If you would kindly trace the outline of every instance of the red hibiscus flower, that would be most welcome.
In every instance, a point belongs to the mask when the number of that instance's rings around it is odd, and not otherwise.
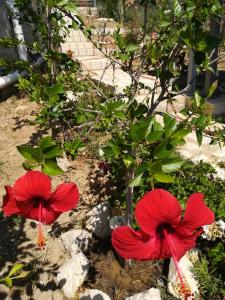
[[[213,213],[206,205],[203,200],[204,195],[200,193],[195,193],[188,198],[185,214],[183,218],[181,217],[182,209],[177,199],[170,193],[162,189],[156,189],[145,194],[138,203],[135,210],[135,217],[141,229],[136,231],[127,226],[121,226],[114,230],[112,236],[112,243],[117,252],[125,259],[148,260],[153,260],[173,257],[180,281],[182,290],[187,289],[184,283],[178,264],[179,259],[189,250],[195,246],[197,237],[202,233],[202,226],[213,223],[215,218]]]
[[[66,183],[59,185],[55,191],[51,193],[51,182],[48,176],[38,171],[29,171],[17,180],[13,186],[5,186],[6,194],[3,199],[3,206],[2,208],[5,216],[10,216],[14,214],[20,215],[26,218],[35,220],[39,222],[38,229],[38,244],[42,249],[45,245],[45,240],[42,228],[42,224],[51,224],[58,218],[61,213],[68,211],[76,207],[79,199],[79,192],[75,183]]]

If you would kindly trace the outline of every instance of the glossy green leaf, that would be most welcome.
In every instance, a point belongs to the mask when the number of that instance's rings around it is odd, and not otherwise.
[[[127,168],[129,168],[134,162],[134,158],[131,156],[126,156],[123,160],[124,163]]]
[[[30,146],[17,146],[17,149],[23,157],[27,160],[31,162],[41,162],[43,161],[43,157],[41,151],[38,149],[34,148]]]
[[[149,118],[148,118],[143,121],[141,121],[131,125],[130,133],[132,138],[136,141],[140,141],[144,140],[147,135],[151,132],[154,121],[154,119],[155,118],[151,117]]]
[[[192,132],[192,129],[186,128],[181,128],[179,129],[174,133],[171,135],[171,138],[183,139],[185,136]]]
[[[197,141],[199,146],[201,146],[203,138],[203,136],[202,131],[198,130],[196,130],[196,135]]]
[[[18,272],[22,270],[22,267],[23,269],[25,265],[20,263],[16,263],[15,266],[14,264],[10,271],[8,275],[10,277],[11,277],[17,273]]]
[[[6,278],[0,279],[0,284],[2,282],[3,283],[10,288],[12,287],[12,279],[8,277],[4,277]]]
[[[173,159],[168,159],[161,162],[162,166],[162,171],[166,173],[174,172],[180,169],[180,168],[184,163],[184,161],[182,159],[178,158],[171,158]]]
[[[40,150],[44,151],[43,150],[53,145],[53,142],[50,136],[45,136],[47,137],[43,137],[39,142],[38,145],[40,149]]]
[[[42,167],[42,172],[50,176],[55,176],[59,175],[63,173],[63,169],[62,171],[55,161],[46,161],[44,165]]]
[[[175,16],[179,16],[181,14],[182,10],[182,8],[179,1],[177,0],[173,0],[173,11]]]
[[[62,155],[63,154],[63,150],[60,146],[56,145],[54,145],[48,148],[43,150],[43,154],[45,158],[49,159],[57,157]]]
[[[143,173],[142,173],[138,175],[130,182],[129,186],[132,187],[136,187],[141,185]]]
[[[157,173],[159,174],[154,174],[153,176],[156,181],[164,183],[171,183],[175,182],[175,180],[172,176],[162,173]]]
[[[164,126],[165,136],[168,137],[173,133],[175,132],[177,128],[177,124],[176,120],[172,117],[165,113],[163,116]]]
[[[217,80],[213,82],[209,89],[207,93],[207,98],[209,98],[213,95],[217,88],[218,84],[218,80]]]
[[[153,143],[160,140],[161,139],[163,135],[163,131],[153,131],[151,132],[147,135],[145,139],[147,139],[145,140],[151,143]]]
[[[27,162],[23,162],[22,165],[25,170],[32,170],[37,166],[35,164],[31,164]]]

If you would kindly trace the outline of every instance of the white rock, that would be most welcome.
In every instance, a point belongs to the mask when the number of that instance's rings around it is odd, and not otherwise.
[[[136,294],[132,296],[125,299],[126,300],[161,300],[160,291],[161,290],[154,288],[152,288],[142,293]]]
[[[118,227],[126,224],[126,218],[123,216],[114,216],[110,219],[109,226],[111,230],[112,230]]]
[[[65,151],[63,154],[63,157],[56,157],[57,165],[65,172],[67,172],[70,167],[71,167],[71,164],[67,158]]]
[[[59,268],[56,280],[59,286],[62,290],[65,296],[69,298],[72,298],[83,283],[88,273],[89,265],[89,264],[88,260],[82,252],[79,252],[79,253],[73,256],[70,260],[66,262]]]
[[[88,249],[89,242],[92,236],[88,231],[80,229],[73,229],[75,230],[71,230],[61,235],[61,239],[64,246],[67,251],[70,252],[71,256],[81,251],[87,251]]]
[[[111,232],[109,226],[110,209],[110,205],[109,202],[103,202],[94,207],[91,211],[88,212],[87,217],[86,225],[86,229],[90,231],[100,238],[105,238],[110,235]]]
[[[87,290],[83,293],[79,295],[79,299],[82,300],[110,300],[110,297],[108,295],[101,291],[96,289],[90,289],[88,290]]]
[[[185,281],[191,289],[191,293],[193,293],[198,300],[199,294],[198,283],[194,277],[193,273],[190,271],[193,269],[193,265],[191,261],[188,259],[187,255],[185,255],[180,259],[179,264],[180,268]],[[168,291],[175,297],[179,299],[183,299],[185,298],[181,296],[176,289],[176,288],[178,284],[179,287],[180,283],[176,270],[173,260],[172,258],[170,261],[168,280]]]
[[[221,229],[221,230],[225,232],[225,222],[222,220],[220,220],[217,222]]]

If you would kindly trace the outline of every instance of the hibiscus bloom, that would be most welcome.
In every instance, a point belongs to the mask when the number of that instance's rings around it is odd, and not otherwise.
[[[178,262],[183,255],[189,250],[195,246],[197,237],[203,232],[202,226],[213,223],[215,218],[213,213],[206,205],[203,200],[204,195],[200,193],[195,193],[190,196],[187,202],[186,210],[182,219],[182,209],[177,199],[170,193],[162,189],[156,189],[145,194],[138,203],[135,210],[135,217],[141,229],[136,231],[127,226],[121,226],[114,230],[112,234],[112,243],[117,252],[125,259],[148,260],[154,260],[173,257],[174,261],[181,284],[182,290],[186,289],[179,267]]]
[[[5,186],[6,194],[3,198],[3,206],[2,208],[5,216],[10,216],[16,214],[20,215],[26,218],[38,221],[38,244],[42,249],[45,245],[45,239],[43,233],[43,224],[51,224],[58,218],[61,213],[68,211],[76,207],[79,199],[79,192],[75,183],[64,183],[59,185],[54,192],[51,192],[51,182],[48,176],[38,171],[29,171],[17,180],[13,186]]]

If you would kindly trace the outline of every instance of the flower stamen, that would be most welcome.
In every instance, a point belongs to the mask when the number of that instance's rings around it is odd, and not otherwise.
[[[183,275],[182,274],[177,257],[176,251],[174,245],[173,240],[170,233],[168,233],[166,229],[163,229],[163,233],[168,243],[168,245],[171,251],[172,256],[174,263],[178,276],[180,282],[180,286],[178,289],[179,294],[184,297],[184,300],[193,300],[195,299],[190,287],[184,280],[185,279]]]
[[[46,244],[46,242],[43,231],[42,214],[42,210],[43,206],[41,200],[39,203],[39,217],[38,232],[37,243],[38,247],[42,250],[45,248]]]

